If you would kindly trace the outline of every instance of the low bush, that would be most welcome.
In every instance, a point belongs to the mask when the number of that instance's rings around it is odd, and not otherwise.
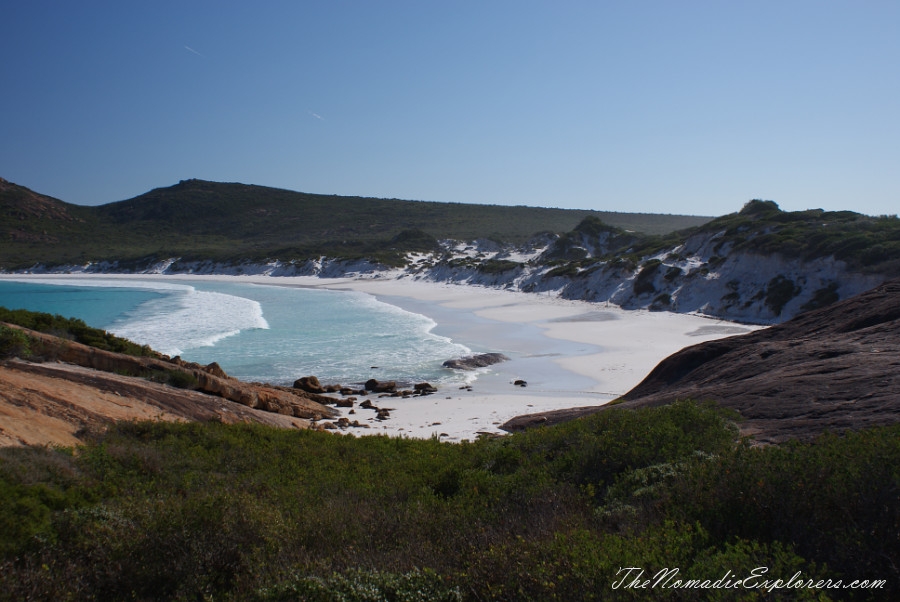
[[[71,340],[100,349],[108,351],[138,356],[151,356],[158,355],[149,346],[137,344],[131,341],[113,335],[101,329],[89,327],[84,321],[76,318],[68,318],[43,312],[37,312],[19,309],[14,311],[0,306],[0,322],[14,324],[32,330]]]
[[[279,430],[258,425],[119,423],[76,450],[33,448],[0,450],[0,600],[41,599],[98,600],[140,599],[299,600],[574,600],[697,599],[696,590],[657,587],[651,593],[629,585],[642,569],[647,579],[662,572],[673,579],[717,579],[729,573],[736,578],[764,566],[772,578],[789,578],[798,571],[806,578],[888,579],[878,590],[703,590],[706,599],[886,599],[898,591],[900,428],[883,429],[779,447],[755,448],[738,441],[733,417],[708,404],[682,403],[638,411],[614,408],[575,421],[504,437],[457,444],[376,436],[352,438],[311,431]]]

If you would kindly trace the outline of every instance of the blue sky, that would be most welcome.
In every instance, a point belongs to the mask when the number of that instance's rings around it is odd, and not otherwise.
[[[708,215],[731,213],[753,198],[773,199],[784,209],[849,209],[873,215],[898,213],[900,202],[900,2],[811,0],[427,1],[109,1],[2,1],[3,26],[0,49],[0,177],[72,203],[99,204],[125,199],[190,178],[257,184],[308,192],[425,200]]]

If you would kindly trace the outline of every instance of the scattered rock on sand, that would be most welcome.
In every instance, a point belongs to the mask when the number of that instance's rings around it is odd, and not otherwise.
[[[390,393],[396,391],[396,382],[392,381],[379,381],[375,379],[369,379],[364,385],[366,390],[378,393]]]
[[[509,361],[508,357],[501,353],[485,353],[446,361],[442,364],[444,367],[463,370],[473,370],[480,367],[485,367],[505,361]]]
[[[426,382],[414,384],[414,390],[416,394],[423,395],[431,394],[437,392],[437,388]]]

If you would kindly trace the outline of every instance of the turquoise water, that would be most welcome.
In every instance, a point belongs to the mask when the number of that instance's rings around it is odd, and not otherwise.
[[[90,325],[150,346],[163,353],[204,364],[216,361],[230,374],[244,380],[289,384],[301,376],[314,375],[326,383],[358,384],[372,378],[408,383],[426,380],[442,384],[462,381],[462,375],[442,367],[442,361],[471,353],[467,347],[432,333],[435,323],[431,319],[379,301],[369,295],[353,292],[223,282],[97,279],[74,281],[44,277],[23,282],[0,281],[0,306],[29,309],[80,318]]]

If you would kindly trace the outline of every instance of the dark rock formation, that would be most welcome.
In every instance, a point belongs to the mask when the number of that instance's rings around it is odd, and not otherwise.
[[[510,359],[501,353],[486,353],[445,361],[442,365],[448,368],[464,370],[473,370],[480,367],[485,367],[505,361]]]
[[[900,280],[895,280],[840,303],[805,313],[787,322],[751,333],[703,343],[683,349],[663,361],[615,407],[632,408],[663,405],[679,399],[711,400],[736,411],[742,416],[741,431],[764,443],[776,443],[792,438],[807,438],[826,431],[838,432],[900,422]],[[602,410],[602,406],[566,410],[516,418],[503,425],[504,430],[518,430],[537,424],[550,424]]]
[[[375,379],[370,379],[364,384],[365,390],[377,393],[390,393],[396,391],[396,382],[392,381],[379,381]]]

